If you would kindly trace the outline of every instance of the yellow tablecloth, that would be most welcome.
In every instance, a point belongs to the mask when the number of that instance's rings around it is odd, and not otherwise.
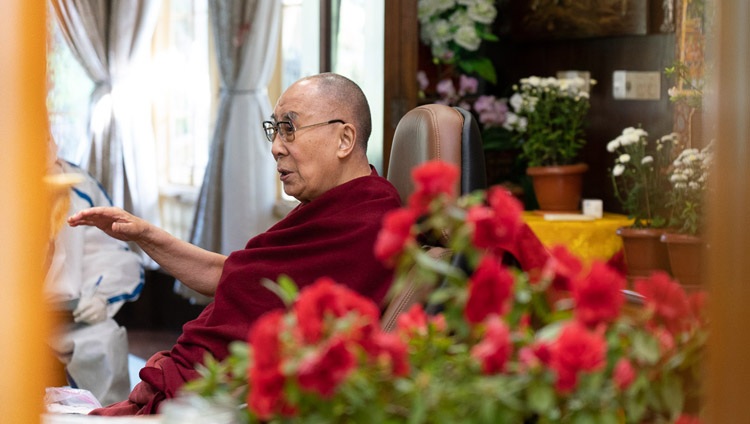
[[[615,233],[618,227],[632,225],[632,220],[621,214],[604,213],[603,218],[590,221],[551,221],[545,220],[543,215],[532,212],[524,212],[523,218],[544,245],[550,247],[561,244],[566,246],[570,251],[580,257],[584,262],[589,263],[594,259],[607,260],[622,248],[622,239]]]

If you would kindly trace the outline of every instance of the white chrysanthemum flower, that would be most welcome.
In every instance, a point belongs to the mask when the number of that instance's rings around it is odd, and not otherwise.
[[[620,164],[616,164],[613,168],[612,173],[612,175],[616,177],[620,176],[624,173],[625,169],[625,166]]]
[[[620,146],[620,142],[619,139],[614,139],[616,140],[613,140],[608,143],[606,148],[608,152],[612,153],[616,151]]]
[[[622,154],[618,157],[618,161],[621,163],[629,163],[631,158],[629,154]]]
[[[514,111],[518,112],[521,108],[523,103],[523,99],[522,95],[518,93],[514,93],[510,98],[508,102],[509,102]]]
[[[641,163],[642,164],[646,165],[654,162],[654,158],[652,156],[648,155],[642,158]]]

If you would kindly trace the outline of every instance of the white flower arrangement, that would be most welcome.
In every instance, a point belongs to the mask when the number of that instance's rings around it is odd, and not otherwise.
[[[523,152],[523,156],[528,159],[530,166],[563,165],[574,163],[578,153],[585,143],[584,134],[585,120],[589,107],[589,86],[597,83],[593,78],[588,81],[579,77],[567,79],[563,78],[530,76],[521,80],[512,87],[515,92],[509,100],[512,111],[508,112],[504,126],[515,133]]]
[[[679,232],[692,235],[701,233],[704,223],[704,198],[708,185],[709,173],[713,160],[714,141],[712,141],[702,149],[692,148],[683,149],[673,162],[672,171],[669,178],[672,188],[670,195],[670,204],[673,209],[670,225],[676,228]]]
[[[434,62],[438,64],[456,64],[464,73],[475,74],[494,84],[497,80],[494,67],[488,58],[480,56],[478,52],[482,41],[497,41],[497,37],[492,32],[492,26],[497,16],[497,10],[492,0],[418,0],[418,18],[421,27],[420,34],[421,40],[430,47]]]
[[[669,217],[668,203],[669,199],[666,194],[671,186],[666,172],[672,166],[673,154],[673,148],[679,144],[678,135],[674,133],[663,136],[652,143],[648,141],[648,133],[641,128],[628,127],[624,129],[620,135],[606,145],[607,151],[616,155],[611,173],[615,196],[620,202],[627,215],[635,220],[633,226],[637,228],[648,227],[663,227],[668,223]]]

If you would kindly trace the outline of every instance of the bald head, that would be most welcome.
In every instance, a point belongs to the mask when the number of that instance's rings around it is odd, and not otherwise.
[[[368,102],[365,95],[359,86],[351,80],[341,75],[334,73],[323,73],[307,77],[300,80],[313,82],[317,86],[318,95],[325,97],[336,111],[344,114],[343,118],[346,122],[351,123],[355,126],[357,133],[357,144],[366,152],[368,142],[372,129],[371,113]]]

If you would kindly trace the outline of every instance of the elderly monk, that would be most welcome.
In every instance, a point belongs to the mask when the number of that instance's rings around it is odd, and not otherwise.
[[[289,276],[302,288],[320,277],[327,276],[380,303],[390,286],[393,274],[374,257],[373,247],[384,213],[400,206],[399,194],[386,179],[379,177],[366,156],[367,143],[371,130],[371,115],[365,95],[355,83],[340,75],[328,73],[305,78],[295,83],[284,92],[275,106],[271,120],[263,123],[284,191],[302,202],[283,219],[264,233],[250,239],[245,248],[226,256],[210,252],[176,238],[164,231],[117,208],[95,208],[84,210],[68,219],[70,226],[87,225],[96,226],[114,238],[135,242],[166,271],[191,288],[214,299],[197,318],[183,326],[183,333],[171,350],[155,354],[140,372],[141,381],[131,393],[128,400],[92,411],[96,415],[156,414],[160,402],[176,395],[184,383],[198,377],[195,365],[202,362],[207,352],[219,359],[228,356],[228,343],[245,339],[252,323],[266,311],[284,307],[279,298],[261,284],[264,279],[277,280],[282,273]]]

